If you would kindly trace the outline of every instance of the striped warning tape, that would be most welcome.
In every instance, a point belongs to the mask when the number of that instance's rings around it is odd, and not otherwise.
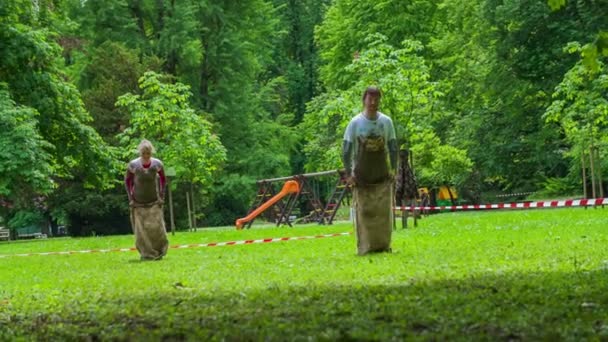
[[[579,207],[594,206],[608,204],[608,198],[598,198],[596,199],[564,200],[529,202],[489,204],[471,205],[447,206],[426,206],[422,207],[418,206],[413,207],[411,206],[403,206],[393,208],[396,210],[448,210],[452,211],[467,210],[498,209],[521,209],[544,208],[573,207]]]
[[[195,244],[175,245],[170,246],[171,249],[184,249],[189,248],[212,247],[241,245],[279,242],[286,241],[315,239],[350,235],[350,232],[345,232],[341,233],[337,233],[320,235],[291,237],[271,238],[234,241],[218,242]],[[93,253],[127,252],[136,251],[135,246],[130,248],[97,249],[89,250],[71,251],[49,252],[24,253],[18,254],[0,254],[0,258],[15,257],[37,256],[58,255],[67,255]]]

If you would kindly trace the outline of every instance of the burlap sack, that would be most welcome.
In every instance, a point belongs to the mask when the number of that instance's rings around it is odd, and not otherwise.
[[[393,183],[390,179],[378,184],[364,185],[357,184],[353,192],[353,203],[356,212],[355,219],[355,226],[357,241],[358,254],[363,255],[373,252],[379,252],[390,251],[392,229],[393,225]]]
[[[393,224],[393,203],[394,195],[393,186],[394,180],[389,176],[388,157],[384,138],[380,136],[375,137],[359,138],[354,171],[356,183],[353,193],[353,204],[356,212],[355,219],[355,227],[357,239],[358,254],[362,255],[373,252],[390,251],[391,236]]]
[[[165,227],[162,204],[154,203],[156,204],[145,206],[135,206],[131,207],[131,224],[136,240],[136,247],[140,254],[142,260],[157,260],[166,255],[168,247],[168,241]]]

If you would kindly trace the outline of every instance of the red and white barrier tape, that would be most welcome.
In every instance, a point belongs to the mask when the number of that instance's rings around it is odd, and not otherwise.
[[[285,241],[315,239],[350,235],[350,232],[344,232],[342,233],[338,233],[310,236],[289,237],[275,238],[270,238],[250,240],[246,240],[222,242],[217,242],[197,244],[175,245],[168,247],[171,249],[183,249],[190,248],[211,247],[228,246],[241,245],[265,243],[269,243]],[[55,252],[40,252],[32,253],[10,254],[0,254],[0,258],[13,257],[39,256],[56,255],[70,255],[75,254],[98,253],[121,252],[137,251],[135,247],[130,248],[99,249],[93,250],[67,251]]]
[[[452,211],[467,210],[499,209],[521,209],[544,208],[573,207],[586,206],[594,206],[608,204],[608,198],[598,198],[596,199],[564,200],[546,201],[531,202],[509,203],[490,204],[470,205],[448,206],[426,206],[422,207],[418,206],[414,207],[410,206],[395,207],[394,210],[404,210],[408,211],[415,210],[448,210]]]

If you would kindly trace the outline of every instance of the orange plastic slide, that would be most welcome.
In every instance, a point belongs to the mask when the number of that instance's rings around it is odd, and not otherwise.
[[[273,205],[285,196],[289,194],[294,193],[299,191],[299,186],[298,181],[290,180],[286,181],[283,187],[280,192],[264,203],[259,207],[254,210],[247,216],[236,220],[236,224],[237,230],[242,229],[243,225],[248,222],[252,220],[267,209]]]

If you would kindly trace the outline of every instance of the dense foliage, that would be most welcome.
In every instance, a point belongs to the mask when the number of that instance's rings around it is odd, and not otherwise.
[[[41,224],[55,233],[59,224],[67,224],[72,235],[123,233],[129,230],[122,178],[126,161],[135,157],[134,144],[145,137],[153,141],[166,165],[176,170],[174,189],[178,228],[186,228],[186,195],[191,196],[199,225],[229,224],[245,213],[253,198],[257,179],[340,167],[339,151],[344,127],[362,108],[361,93],[368,84],[379,85],[384,94],[380,110],[394,119],[401,146],[412,151],[415,171],[421,186],[456,185],[465,201],[496,200],[491,195],[504,192],[534,192],[551,196],[603,195],[608,164],[606,58],[608,54],[608,6],[602,1],[447,0],[377,1],[333,0],[251,0],[220,2],[205,0],[109,0],[105,1],[61,0],[17,0],[0,2],[0,203],[1,225]]]

